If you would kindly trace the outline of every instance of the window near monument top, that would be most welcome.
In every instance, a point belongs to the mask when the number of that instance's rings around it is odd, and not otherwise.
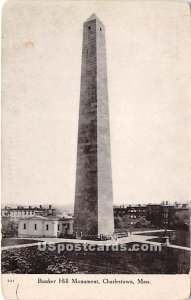
[[[58,230],[60,230],[60,225],[58,223]]]
[[[49,225],[46,225],[46,230],[50,229],[49,228]]]
[[[37,230],[37,224],[34,224],[34,229]]]
[[[22,228],[26,229],[26,223],[24,223],[24,227]]]
[[[100,26],[100,31],[102,31],[102,28]]]

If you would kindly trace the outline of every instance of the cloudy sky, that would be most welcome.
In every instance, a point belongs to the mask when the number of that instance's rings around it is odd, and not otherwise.
[[[75,175],[80,84],[80,77],[83,23],[92,13],[96,13],[105,25],[106,31],[109,102],[110,113],[111,145],[114,203],[119,204],[170,201],[189,201],[189,186],[190,182],[189,163],[189,118],[188,111],[191,62],[190,53],[190,23],[189,8],[187,4],[176,2],[140,1],[131,2],[103,1],[98,2],[90,1],[15,1],[7,2],[3,11],[3,141],[3,203],[38,204],[73,204],[74,200]]]

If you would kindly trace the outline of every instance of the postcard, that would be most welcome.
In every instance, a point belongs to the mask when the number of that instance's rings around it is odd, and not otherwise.
[[[190,165],[191,142],[190,138],[191,30],[189,3],[181,1],[121,1],[7,0],[2,9],[2,138],[1,269],[2,296],[8,300],[90,300],[124,300],[175,300],[188,299],[190,292],[190,227],[191,179]]]

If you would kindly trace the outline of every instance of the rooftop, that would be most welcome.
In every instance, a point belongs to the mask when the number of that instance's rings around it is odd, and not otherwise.
[[[64,220],[62,221],[66,220],[73,219],[73,217],[68,217],[70,216],[66,217],[62,217],[62,218],[58,216],[48,216],[44,217],[44,216],[35,215],[33,216],[24,218],[20,218],[20,220],[42,220],[46,221],[57,220],[61,221]]]

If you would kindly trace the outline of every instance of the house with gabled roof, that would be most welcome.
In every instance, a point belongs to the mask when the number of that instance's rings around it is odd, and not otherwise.
[[[34,216],[26,218],[22,218],[19,220],[18,229],[18,237],[57,237],[72,236],[73,234],[73,217],[67,216],[63,217],[53,216],[47,216],[47,217],[35,215]]]

